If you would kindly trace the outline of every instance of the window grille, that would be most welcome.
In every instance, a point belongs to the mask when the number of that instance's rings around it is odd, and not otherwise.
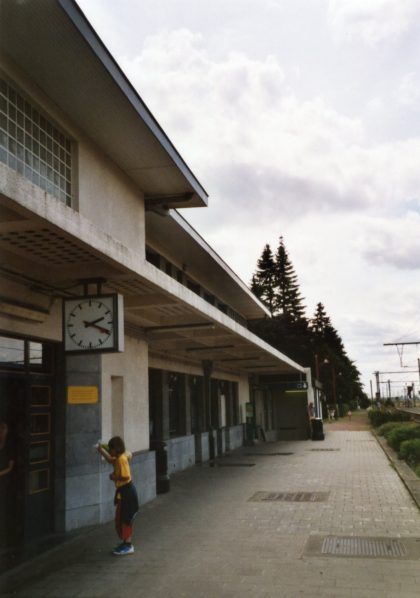
[[[67,205],[71,205],[72,189],[71,179],[72,171],[71,141],[37,110],[18,92],[4,79],[0,79],[0,161],[27,178],[34,184],[62,201]]]

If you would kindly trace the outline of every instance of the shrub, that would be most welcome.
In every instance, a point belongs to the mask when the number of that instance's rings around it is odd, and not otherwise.
[[[415,472],[418,477],[420,478],[420,465],[417,465],[414,469]]]
[[[410,420],[410,415],[406,413],[398,411],[392,408],[374,407],[368,411],[368,415],[370,422],[372,426],[377,427],[385,423],[392,421],[401,422]]]
[[[388,443],[394,450],[398,452],[400,448],[401,443],[406,440],[412,440],[410,439],[420,438],[420,425],[412,424],[405,424],[395,427],[385,434],[385,437]]]
[[[420,465],[420,437],[409,440],[401,441],[399,453],[400,458],[404,459],[409,465],[414,466]]]
[[[393,421],[392,422],[388,422],[383,424],[378,427],[377,431],[376,431],[379,436],[383,436],[390,431],[396,427],[401,426],[401,422],[397,422]]]
[[[350,409],[349,404],[345,403],[339,403],[338,406],[338,413],[339,417],[343,417],[347,414]]]

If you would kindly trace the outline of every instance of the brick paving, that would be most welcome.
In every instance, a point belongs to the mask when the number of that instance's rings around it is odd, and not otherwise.
[[[135,555],[117,558],[109,553],[116,540],[112,524],[101,526],[39,557],[0,579],[3,585],[1,595],[34,598],[94,597],[195,598],[292,598],[301,597],[418,598],[420,585],[420,559],[412,557],[404,560],[310,556],[305,549],[309,536],[330,534],[420,539],[420,513],[383,451],[369,431],[339,430],[337,422],[326,426],[326,441],[277,442],[244,448],[223,459],[230,467],[194,467],[172,477],[171,492],[142,507],[136,525]],[[255,492],[328,492],[326,502],[249,501]],[[292,455],[253,455],[251,453],[292,452]],[[235,467],[241,463],[255,463],[253,467]]]
[[[325,422],[324,425],[325,431],[364,431],[370,429],[367,412],[363,410],[352,412],[352,416],[346,416],[336,421],[330,422]]]

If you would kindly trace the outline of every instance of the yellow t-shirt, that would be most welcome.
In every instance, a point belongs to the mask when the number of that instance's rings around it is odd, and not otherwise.
[[[131,481],[131,473],[127,455],[127,453],[123,453],[123,454],[116,458],[113,465],[114,467],[114,473],[116,478],[124,477],[129,479],[122,481],[118,479],[115,480],[116,489],[127,484]]]

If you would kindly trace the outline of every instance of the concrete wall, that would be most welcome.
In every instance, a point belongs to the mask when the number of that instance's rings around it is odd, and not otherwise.
[[[203,432],[195,434],[195,448],[196,462],[201,463],[205,462],[209,460],[209,432]]]
[[[25,94],[34,106],[60,128],[70,138],[74,141],[73,170],[73,178],[72,183],[75,195],[73,208],[107,234],[122,242],[125,246],[134,251],[143,259],[145,254],[145,232],[144,197],[127,175],[121,170],[100,150],[86,136],[79,128],[75,127],[70,117],[62,111],[33,83],[28,75],[22,71],[4,55],[0,55],[0,67],[9,76],[12,83]]]
[[[78,206],[79,212],[108,234],[120,241],[128,248],[139,253],[142,259],[145,255],[145,231],[144,200],[142,195],[124,173],[120,170],[105,156],[89,144],[79,138],[78,143]]]
[[[126,335],[124,353],[103,354],[102,359],[102,432],[101,437],[107,440],[114,435],[122,435],[125,441],[127,449],[133,452],[149,449],[149,400],[148,377],[148,351],[146,342]],[[116,405],[119,401],[119,386],[122,386],[122,405]],[[122,422],[115,421],[122,416]]]
[[[188,436],[177,437],[164,441],[167,443],[168,451],[168,474],[174,473],[177,471],[181,471],[195,464],[195,439],[193,434]]]
[[[225,429],[226,441],[226,450],[231,451],[243,446],[244,440],[244,425],[240,423],[240,425],[229,427]]]

